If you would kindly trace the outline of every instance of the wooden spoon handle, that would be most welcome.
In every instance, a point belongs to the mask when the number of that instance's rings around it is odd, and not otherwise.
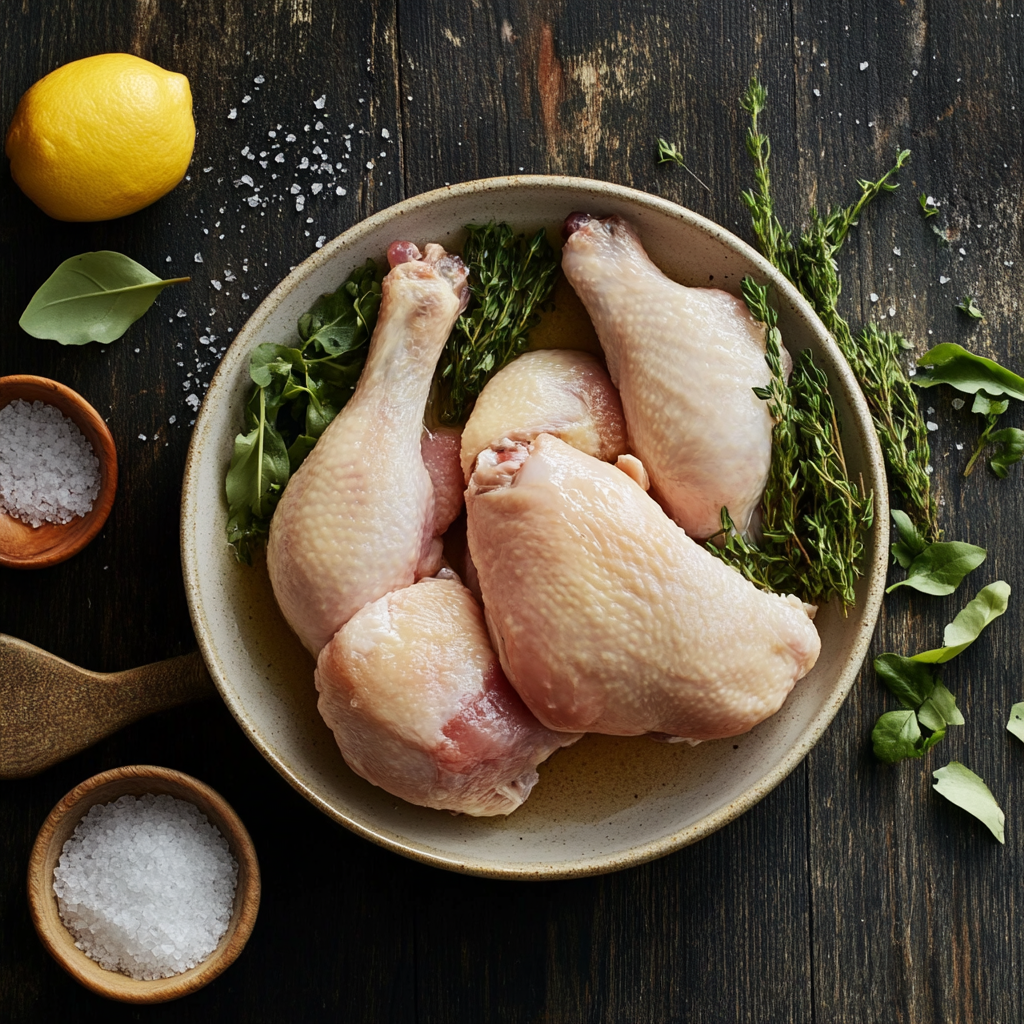
[[[0,779],[26,778],[80,751],[146,715],[216,694],[199,651],[114,674],[89,672],[22,641],[0,634]]]

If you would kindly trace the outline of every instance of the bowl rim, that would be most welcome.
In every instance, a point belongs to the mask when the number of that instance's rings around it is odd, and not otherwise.
[[[30,569],[47,568],[67,560],[81,552],[98,534],[105,524],[112,509],[117,490],[118,468],[116,446],[108,425],[98,411],[79,393],[57,380],[29,374],[0,375],[0,391],[16,390],[25,386],[59,396],[67,406],[63,408],[54,401],[47,402],[73,421],[90,443],[100,464],[100,489],[92,508],[84,517],[84,526],[70,542],[60,539],[43,551],[21,556],[0,549],[0,565],[16,569]],[[68,528],[79,526],[81,518],[77,517],[66,524],[48,524]],[[13,394],[6,400],[0,399],[0,409],[23,395]]]
[[[261,896],[261,878],[254,844],[239,816],[220,794],[196,778],[173,769],[150,765],[127,765],[94,775],[73,788],[53,807],[36,836],[30,856],[26,878],[30,915],[41,943],[63,969],[85,987],[108,999],[137,1004],[159,1003],[174,1000],[206,986],[234,962],[246,944],[254,927]],[[61,920],[53,888],[52,846],[70,816],[75,814],[74,828],[95,804],[110,802],[127,793],[113,794],[118,784],[131,787],[136,782],[153,782],[164,792],[193,803],[224,836],[238,865],[238,879],[231,920],[216,949],[197,965],[168,978],[138,979],[103,968],[79,949]],[[104,787],[112,790],[92,800]]]
[[[181,542],[183,576],[190,615],[201,652],[220,695],[252,743],[289,784],[326,815],[362,837],[413,860],[465,874],[508,880],[557,880],[602,874],[648,862],[697,842],[737,818],[781,783],[806,757],[842,706],[863,665],[881,607],[888,564],[889,508],[883,457],[866,401],[852,371],[830,334],[798,290],[755,249],[720,225],[674,202],[623,185],[591,179],[556,175],[514,175],[468,181],[425,192],[388,207],[355,224],[298,264],[264,299],[236,335],[231,345],[247,346],[281,302],[299,282],[332,260],[336,254],[395,218],[420,210],[443,198],[517,189],[555,187],[589,191],[598,202],[602,197],[629,202],[670,217],[713,238],[745,260],[793,306],[830,360],[829,374],[848,400],[851,416],[864,441],[865,464],[882,486],[874,490],[874,512],[877,543],[870,562],[864,565],[865,590],[862,623],[852,643],[850,655],[828,697],[795,744],[778,763],[744,790],[743,795],[678,831],[613,854],[581,856],[569,861],[509,863],[448,855],[343,814],[314,792],[272,748],[234,693],[224,673],[202,611],[199,566],[190,543],[200,514],[195,498],[203,446],[199,442],[209,411],[205,401],[199,410],[187,456],[183,483]],[[229,372],[223,359],[211,380],[209,395]]]

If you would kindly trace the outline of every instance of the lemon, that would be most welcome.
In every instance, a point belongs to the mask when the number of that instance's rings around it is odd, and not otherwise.
[[[189,79],[130,54],[114,53],[93,56],[65,64],[34,84],[21,98],[5,142],[13,178],[26,195],[48,215],[62,221],[100,221],[124,216],[146,207],[171,190],[185,175],[192,153],[195,135]]]

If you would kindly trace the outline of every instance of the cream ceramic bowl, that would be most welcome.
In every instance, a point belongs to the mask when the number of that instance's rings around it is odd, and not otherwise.
[[[182,520],[183,568],[192,621],[209,670],[225,701],[253,743],[283,776],[318,808],[350,829],[396,852],[451,870],[502,878],[562,878],[607,872],[652,859],[699,840],[747,810],[783,780],[808,753],[843,703],[865,656],[882,600],[887,558],[888,508],[882,459],[863,398],[845,361],[817,318],[793,288],[753,249],[717,225],[662,199],[608,183],[557,177],[512,177],[469,182],[417,196],[357,224],[307,259],[272,292],[241,331],[220,364],[196,423],[186,468]],[[261,342],[294,338],[297,320],[322,293],[334,290],[352,269],[370,257],[380,261],[395,238],[461,247],[463,225],[497,220],[526,231],[548,226],[553,241],[564,218],[573,210],[623,215],[635,225],[651,257],[672,278],[689,285],[713,285],[737,294],[744,274],[773,284],[784,340],[793,353],[809,347],[830,376],[850,468],[875,492],[875,516],[856,608],[845,618],[831,605],[818,613],[823,652],[812,673],[798,684],[780,712],[744,736],[695,746],[591,735],[540,766],[540,781],[523,807],[507,818],[472,818],[411,806],[362,780],[347,768],[316,708],[312,661],[276,609],[264,564],[250,568],[237,564],[225,539],[224,477],[243,418],[250,352]],[[570,289],[558,291],[556,311],[546,325],[545,344],[593,345],[592,330]]]

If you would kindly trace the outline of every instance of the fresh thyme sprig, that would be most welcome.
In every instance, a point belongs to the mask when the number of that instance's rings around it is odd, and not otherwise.
[[[550,297],[559,263],[541,228],[530,240],[515,234],[508,224],[467,225],[468,237],[461,256],[470,271],[469,284],[472,298],[470,307],[458,320],[442,354],[435,375],[434,413],[442,423],[453,425],[463,423],[473,402],[492,375],[525,350],[530,329],[536,324],[541,310]]]
[[[773,417],[772,459],[762,505],[762,540],[755,543],[736,534],[727,510],[722,510],[722,532],[707,545],[710,550],[763,589],[796,594],[809,602],[824,603],[838,596],[844,608],[852,606],[864,548],[863,535],[873,522],[873,497],[864,492],[863,483],[851,481],[846,465],[836,416],[825,373],[814,364],[810,351],[799,353],[788,384],[783,369],[777,314],[768,301],[768,287],[758,285],[748,277],[742,283],[742,292],[753,317],[766,326],[766,359],[772,374],[768,387],[754,389]]]
[[[658,164],[673,163],[683,168],[704,188],[710,193],[710,187],[687,166],[681,153],[676,144],[669,143],[663,138],[658,139]]]
[[[889,472],[890,481],[907,506],[910,516],[932,540],[942,536],[937,523],[937,507],[927,470],[931,458],[927,430],[900,356],[909,345],[899,333],[879,331],[873,324],[853,335],[848,324],[836,311],[842,287],[835,260],[851,227],[855,226],[864,208],[882,191],[893,191],[897,186],[888,180],[909,160],[909,150],[899,151],[894,166],[877,181],[858,180],[861,194],[854,204],[821,215],[815,208],[809,212],[809,225],[794,242],[792,232],[784,228],[774,213],[769,166],[771,149],[768,137],[759,131],[758,120],[767,103],[767,90],[753,77],[739,103],[750,115],[751,123],[747,136],[747,148],[754,166],[755,187],[741,194],[751,214],[754,231],[763,254],[802,292],[833,336],[864,391]]]

